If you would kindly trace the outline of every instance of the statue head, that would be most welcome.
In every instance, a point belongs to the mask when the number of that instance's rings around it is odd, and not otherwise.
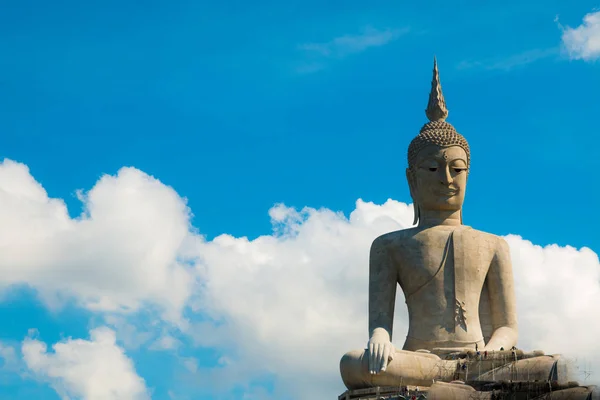
[[[448,115],[441,87],[436,60],[434,58],[433,80],[426,113],[429,120],[421,129],[419,134],[411,142],[408,149],[408,167],[406,171],[409,186],[415,209],[415,225],[419,220],[421,210],[442,211],[461,211],[464,199],[467,179],[470,163],[470,151],[466,139],[456,131],[452,125],[445,121]]]

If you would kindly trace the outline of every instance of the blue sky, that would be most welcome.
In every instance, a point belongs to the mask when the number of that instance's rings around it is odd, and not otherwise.
[[[598,202],[598,92],[600,88],[600,20],[597,1],[549,1],[526,2],[436,1],[410,6],[391,1],[275,2],[202,2],[131,1],[73,2],[4,1],[0,18],[0,156],[25,166],[50,198],[63,200],[73,221],[91,209],[102,209],[104,221],[112,222],[109,204],[117,208],[130,198],[107,192],[91,203],[79,194],[95,189],[104,175],[116,176],[121,167],[133,167],[173,188],[192,211],[191,227],[185,214],[182,225],[198,241],[197,231],[209,242],[223,234],[252,239],[273,233],[269,210],[279,202],[299,210],[305,207],[343,212],[347,216],[357,209],[357,198],[380,205],[390,198],[402,203],[411,203],[404,177],[407,145],[424,122],[433,55],[437,56],[451,123],[470,140],[472,165],[464,213],[467,224],[499,235],[516,234],[536,245],[600,249]],[[151,285],[130,298],[110,285],[70,292],[48,277],[64,264],[33,260],[27,267],[40,273],[6,278],[0,311],[2,348],[14,350],[14,361],[4,361],[0,399],[98,398],[91,392],[71,387],[65,376],[52,376],[51,368],[28,363],[21,347],[30,335],[47,344],[90,339],[90,330],[110,327],[126,360],[130,360],[152,398],[230,398],[244,392],[260,399],[286,392],[288,378],[277,368],[240,369],[224,373],[223,359],[254,360],[253,346],[235,348],[196,338],[178,317],[164,317],[163,307],[192,324],[222,320],[210,329],[238,321],[222,307],[202,308],[213,297],[174,299]],[[6,165],[0,187],[33,187],[25,172]],[[25,216],[15,229],[30,223],[35,232],[37,214],[11,212],[16,203],[2,198],[8,215]],[[156,203],[156,210],[140,218],[151,226],[157,212],[171,222],[168,194],[163,203]],[[203,273],[190,272],[190,294],[203,286],[203,278],[212,282],[207,268]],[[130,210],[143,209],[154,200],[155,186]],[[89,293],[120,306],[92,305]],[[134,184],[146,175],[119,176],[116,181]],[[334,379],[322,384],[334,393],[344,388]],[[90,266],[90,281],[109,279]],[[60,261],[65,247],[58,246],[48,254]],[[178,345],[151,346],[166,337]],[[109,255],[97,262],[98,271],[104,271]],[[106,243],[99,254],[119,250]],[[363,246],[373,239],[374,231],[367,231]],[[7,272],[17,268],[5,257]],[[114,308],[126,306],[133,310],[124,314]],[[27,251],[46,255],[32,244]],[[130,244],[138,241],[135,235],[125,236]]]

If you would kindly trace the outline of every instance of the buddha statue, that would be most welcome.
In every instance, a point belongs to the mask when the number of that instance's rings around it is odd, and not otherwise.
[[[437,63],[434,59],[433,78],[426,113],[428,121],[409,145],[406,175],[415,210],[414,227],[385,234],[375,239],[371,245],[369,267],[369,338],[366,350],[351,351],[342,357],[340,365],[342,380],[349,390],[377,387],[410,385],[428,389],[436,382],[492,382],[525,380],[567,383],[569,377],[568,364],[558,355],[545,355],[540,351],[525,352],[517,349],[518,329],[513,274],[509,247],[503,238],[464,226],[462,209],[468,180],[471,157],[468,141],[446,120],[448,113],[440,82]],[[395,297],[398,285],[404,294],[409,316],[408,334],[401,351],[392,344]],[[443,397],[454,398],[444,391],[453,385],[441,384]]]

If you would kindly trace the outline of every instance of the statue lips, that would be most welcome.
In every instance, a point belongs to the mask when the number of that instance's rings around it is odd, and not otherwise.
[[[433,192],[437,195],[444,197],[451,197],[455,196],[458,192],[458,191],[459,190],[447,188],[449,189],[440,190],[436,190]]]

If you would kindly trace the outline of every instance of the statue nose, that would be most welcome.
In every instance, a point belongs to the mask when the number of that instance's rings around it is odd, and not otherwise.
[[[440,177],[441,183],[447,185],[452,183],[453,181],[449,168],[441,168],[440,171]]]

